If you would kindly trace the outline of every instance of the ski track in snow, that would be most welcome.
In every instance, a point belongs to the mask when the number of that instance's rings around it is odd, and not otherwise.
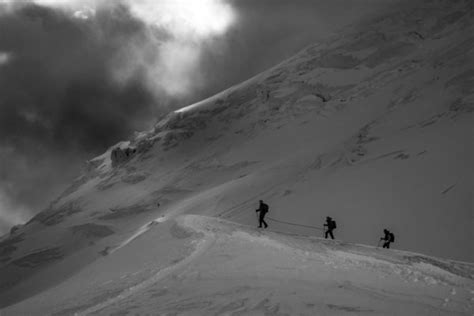
[[[125,290],[116,296],[109,299],[102,303],[93,306],[73,315],[79,316],[91,314],[99,311],[111,305],[129,297],[138,292],[149,287],[162,279],[183,268],[205,252],[206,250],[210,248],[215,240],[214,234],[210,233],[206,233],[204,237],[196,242],[195,249],[191,254],[181,261],[175,264],[158,271],[155,275],[145,281],[131,287]],[[145,233],[148,229],[141,233],[141,234]]]
[[[111,254],[127,245],[134,240],[145,233],[149,230],[155,225],[159,223],[163,222],[167,220],[167,217],[163,216],[161,216],[156,219],[146,224],[141,227],[134,233],[128,238],[115,247],[109,248],[111,249],[107,251],[107,254]]]

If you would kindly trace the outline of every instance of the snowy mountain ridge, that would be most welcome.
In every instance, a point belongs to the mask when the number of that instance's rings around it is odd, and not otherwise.
[[[217,314],[342,314],[347,313],[395,315],[471,314],[474,291],[472,264],[405,252],[367,247],[354,244],[376,245],[386,226],[397,235],[394,247],[472,262],[474,257],[472,224],[474,76],[474,5],[469,1],[422,1],[413,3],[312,46],[271,69],[206,100],[174,112],[158,122],[153,130],[136,134],[134,139],[112,146],[106,153],[88,162],[84,174],[42,212],[0,242],[0,307],[5,315],[97,313],[180,314],[202,315]],[[270,205],[269,221],[271,233],[256,231],[255,209],[260,198]],[[337,220],[336,242],[320,240],[322,221],[328,214]],[[288,226],[285,222],[316,227]]]
[[[89,265],[66,282],[6,310],[6,314],[43,314],[66,315],[114,314],[119,313],[168,315],[174,313],[190,315],[259,314],[291,315],[296,314],[340,314],[349,313],[395,315],[403,314],[418,315],[466,313],[473,307],[468,303],[472,293],[472,278],[474,274],[474,265],[433,258],[402,251],[386,251],[378,248],[265,231],[215,218],[195,215],[185,215],[169,220],[150,223],[144,231],[122,247]],[[137,249],[148,249],[137,257],[133,256]],[[156,243],[170,248],[152,247]]]

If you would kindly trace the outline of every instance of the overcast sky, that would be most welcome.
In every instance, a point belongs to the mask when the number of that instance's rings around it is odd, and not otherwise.
[[[140,2],[129,0],[40,0],[22,1],[0,0],[0,234],[7,232],[10,226],[24,221],[43,209],[74,177],[78,176],[83,162],[101,153],[116,142],[129,138],[133,132],[150,128],[158,115],[203,99],[244,80],[285,59],[304,47],[332,34],[342,27],[382,10],[392,2],[385,0],[144,0]]]

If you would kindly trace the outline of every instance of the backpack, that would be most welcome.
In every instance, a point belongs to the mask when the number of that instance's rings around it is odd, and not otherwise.
[[[336,221],[334,220],[332,220],[331,223],[332,228],[335,229],[337,228],[336,223]]]
[[[262,205],[261,209],[262,213],[267,213],[269,210],[269,208],[267,204],[262,204]]]
[[[395,240],[394,234],[392,233],[390,233],[389,236],[389,240],[390,242],[394,242]]]

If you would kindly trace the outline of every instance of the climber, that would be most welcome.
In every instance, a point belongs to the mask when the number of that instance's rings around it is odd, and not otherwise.
[[[257,227],[261,228],[263,223],[264,228],[267,228],[268,226],[264,219],[265,216],[269,209],[269,206],[266,204],[261,200],[259,202],[259,208],[255,211],[258,212],[259,212],[259,226]]]
[[[326,224],[323,225],[326,227],[327,227],[327,229],[325,233],[325,237],[327,240],[328,236],[328,235],[333,239],[334,239],[333,230],[336,229],[336,223],[330,216],[326,217]]]
[[[390,243],[393,242],[394,242],[394,234],[387,229],[384,229],[384,237],[383,237],[379,240],[384,240],[383,248],[385,248],[389,249],[390,247]]]

